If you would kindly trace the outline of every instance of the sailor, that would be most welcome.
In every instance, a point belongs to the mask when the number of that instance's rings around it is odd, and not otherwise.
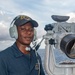
[[[35,39],[35,34],[36,36],[35,31],[35,27],[38,27],[38,23],[36,21],[25,15],[17,15],[19,16],[15,17],[11,24],[11,26],[9,30],[10,35],[11,37],[16,39],[16,40],[13,45],[4,50],[0,52],[0,75],[45,75],[42,65],[41,59],[38,53],[36,54],[35,50],[33,50],[30,46],[31,42]]]

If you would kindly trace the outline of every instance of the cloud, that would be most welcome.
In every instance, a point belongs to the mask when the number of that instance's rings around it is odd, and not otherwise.
[[[42,36],[46,34],[46,33],[44,29],[44,28],[39,29],[38,27],[37,30],[37,37],[38,39],[44,37]]]
[[[6,22],[2,21],[0,23],[0,41],[3,40],[8,40],[9,38],[9,31],[7,30],[9,30]]]
[[[15,41],[7,40],[5,41],[0,41],[0,51],[1,51],[12,45],[14,42]]]
[[[69,13],[68,12],[67,16],[71,16],[70,17],[68,21],[69,22],[74,22],[75,24],[75,13],[73,12]]]
[[[16,8],[17,4],[11,0],[5,1],[6,0],[2,0],[1,2],[0,0],[0,7],[1,9],[11,12],[9,11],[14,12],[16,11]],[[18,10],[18,9],[17,8],[17,10]]]
[[[62,0],[37,0],[39,1],[33,0],[1,0],[0,3],[0,33],[1,31],[0,36],[0,40],[4,41],[3,40],[7,41],[5,40],[10,40],[9,31],[10,24],[14,17],[15,17],[20,14],[24,14],[29,16],[31,17],[39,23],[39,27],[37,28],[37,32],[38,38],[41,38],[46,32],[44,30],[45,25],[51,23],[53,23],[54,22],[51,17],[51,15],[68,15],[70,16],[70,20],[69,18],[68,22],[75,22],[75,13],[73,12],[75,9],[74,10],[75,4],[74,5],[75,1],[75,0],[64,0],[66,1]]]

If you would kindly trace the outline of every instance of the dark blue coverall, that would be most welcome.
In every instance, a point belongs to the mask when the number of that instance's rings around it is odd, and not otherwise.
[[[15,43],[12,45],[12,46],[0,52],[0,75],[38,75],[39,69],[38,70],[39,66],[37,64],[37,58],[35,54],[34,50],[31,49],[30,54],[30,55],[23,54],[17,47]],[[38,54],[38,58],[40,62],[40,75],[45,75],[44,71],[43,71],[41,59],[39,55]]]

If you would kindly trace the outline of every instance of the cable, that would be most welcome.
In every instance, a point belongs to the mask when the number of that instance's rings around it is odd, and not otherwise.
[[[38,56],[37,50],[38,50],[44,38],[42,38],[42,39],[36,46],[36,42],[34,46],[33,45],[33,50],[35,50],[35,54],[36,56],[39,69],[38,70],[38,75],[40,75],[40,62]]]
[[[35,54],[37,58],[38,67],[39,67],[38,71],[38,75],[40,75],[40,62],[38,58],[38,54],[36,50],[37,49],[33,49],[35,50]]]

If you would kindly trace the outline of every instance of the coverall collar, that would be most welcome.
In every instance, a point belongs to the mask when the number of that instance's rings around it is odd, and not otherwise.
[[[24,55],[19,49],[16,44],[15,42],[12,46],[15,58],[16,57],[20,57]]]
[[[30,66],[30,71],[33,69],[37,62],[37,58],[35,54],[35,50],[34,52],[31,47],[30,54],[31,61]],[[14,56],[18,58],[19,57],[23,56],[24,54],[20,51],[16,45],[16,43],[14,43],[12,47],[14,52]]]

